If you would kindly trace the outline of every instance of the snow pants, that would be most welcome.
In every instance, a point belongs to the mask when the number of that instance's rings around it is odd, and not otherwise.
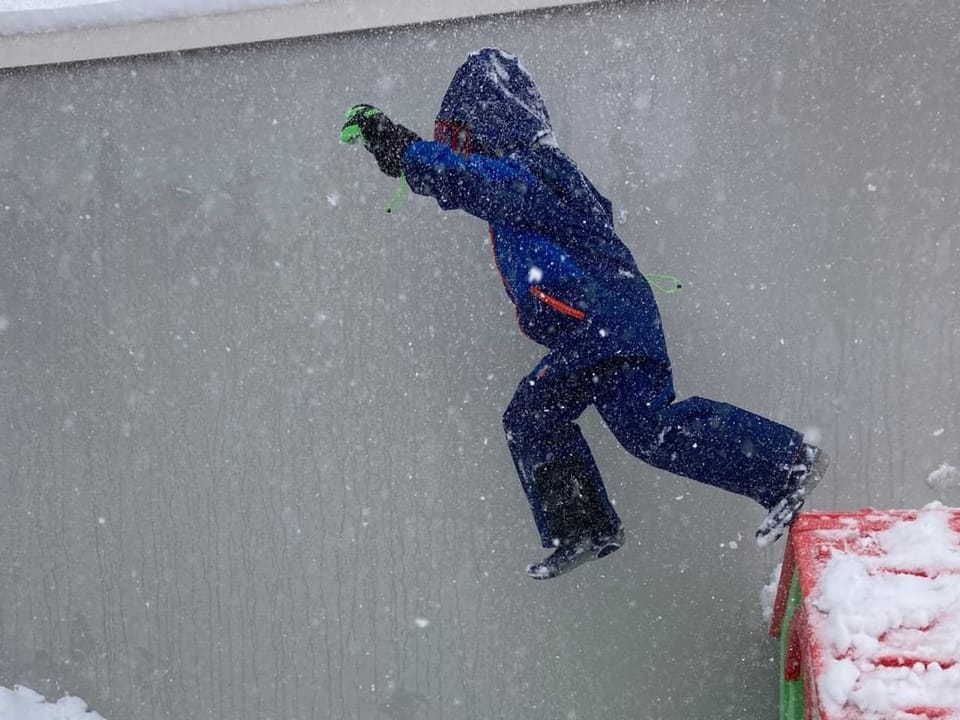
[[[613,434],[627,451],[654,467],[751,498],[769,510],[785,492],[787,474],[802,445],[802,435],[795,430],[732,405],[697,397],[676,401],[670,366],[664,351],[662,358],[610,357],[588,361],[569,350],[554,349],[521,382],[503,417],[508,444],[544,547],[550,547],[557,541],[616,531],[621,523],[609,500],[596,463],[576,421],[588,405],[594,405]],[[658,322],[652,332],[660,332]]]

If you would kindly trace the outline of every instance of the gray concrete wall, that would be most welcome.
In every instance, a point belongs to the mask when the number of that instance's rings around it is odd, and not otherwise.
[[[751,535],[763,512],[748,501],[649,469],[619,448],[591,410],[582,421],[631,536],[623,552],[552,583],[531,582],[522,568],[541,553],[501,435],[500,412],[541,351],[518,336],[480,222],[411,197],[393,217],[382,212],[395,188],[362,152],[335,143],[343,111],[355,101],[371,101],[425,134],[450,75],[469,50],[494,43],[517,53],[542,86],[561,142],[614,203],[621,233],[646,271],[680,274],[685,290],[660,299],[680,391],[734,402],[813,433],[836,460],[813,505],[819,508],[918,506],[937,497],[922,481],[941,461],[960,465],[960,390],[954,378],[960,340],[960,160],[958,152],[959,11],[936,2],[852,2],[618,3],[525,16],[0,73],[0,277],[0,684],[79,694],[107,718],[393,718],[397,720],[775,717],[777,710],[776,648],[761,621],[758,596],[783,546],[759,552]]]

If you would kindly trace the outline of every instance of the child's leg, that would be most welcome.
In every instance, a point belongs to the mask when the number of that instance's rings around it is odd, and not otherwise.
[[[716,487],[749,497],[769,509],[780,499],[786,490],[788,471],[794,463],[802,443],[802,435],[793,429],[732,405],[696,397],[673,403],[672,391],[666,394],[663,387],[669,387],[669,369],[650,365],[626,363],[615,367],[605,373],[595,402],[600,413],[613,433],[628,451],[654,466]]]
[[[523,488],[531,508],[544,548],[556,543],[616,532],[621,522],[608,499],[598,468],[576,421],[591,400],[591,373],[580,370],[568,371],[558,357],[552,352],[520,384],[503,418],[508,444]]]

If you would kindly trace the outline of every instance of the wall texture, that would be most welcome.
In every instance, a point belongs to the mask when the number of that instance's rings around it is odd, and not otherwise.
[[[516,52],[541,85],[563,145],[614,203],[621,233],[645,270],[681,275],[684,291],[660,298],[680,392],[725,399],[809,431],[835,458],[833,469],[812,503],[819,508],[918,506],[939,497],[922,482],[941,462],[960,466],[960,389],[954,375],[960,347],[960,157],[957,142],[960,12],[938,1],[613,3],[526,15],[196,52],[0,72],[0,684],[77,693],[108,718],[391,718],[395,720],[659,718],[685,720],[775,717],[777,649],[764,630],[758,596],[781,550],[758,551],[751,536],[763,512],[748,501],[652,470],[622,452],[591,410],[582,421],[631,535],[624,551],[552,583],[534,583],[522,571],[541,552],[501,435],[500,412],[541,351],[518,336],[480,223],[411,197],[394,216],[382,211],[395,189],[362,151],[335,143],[343,111],[355,101],[371,101],[426,134],[452,71],[473,48],[495,44]]]

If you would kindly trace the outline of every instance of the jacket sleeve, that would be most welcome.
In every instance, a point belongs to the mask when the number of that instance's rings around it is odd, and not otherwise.
[[[431,141],[421,141],[410,144],[403,157],[402,162],[407,181],[413,191],[419,194],[434,197],[442,209],[461,209],[490,223],[502,223],[557,234],[570,229],[570,223],[579,224],[582,220],[572,216],[561,200],[520,162],[509,159],[498,159],[476,154],[467,156],[454,152],[444,144]]]

